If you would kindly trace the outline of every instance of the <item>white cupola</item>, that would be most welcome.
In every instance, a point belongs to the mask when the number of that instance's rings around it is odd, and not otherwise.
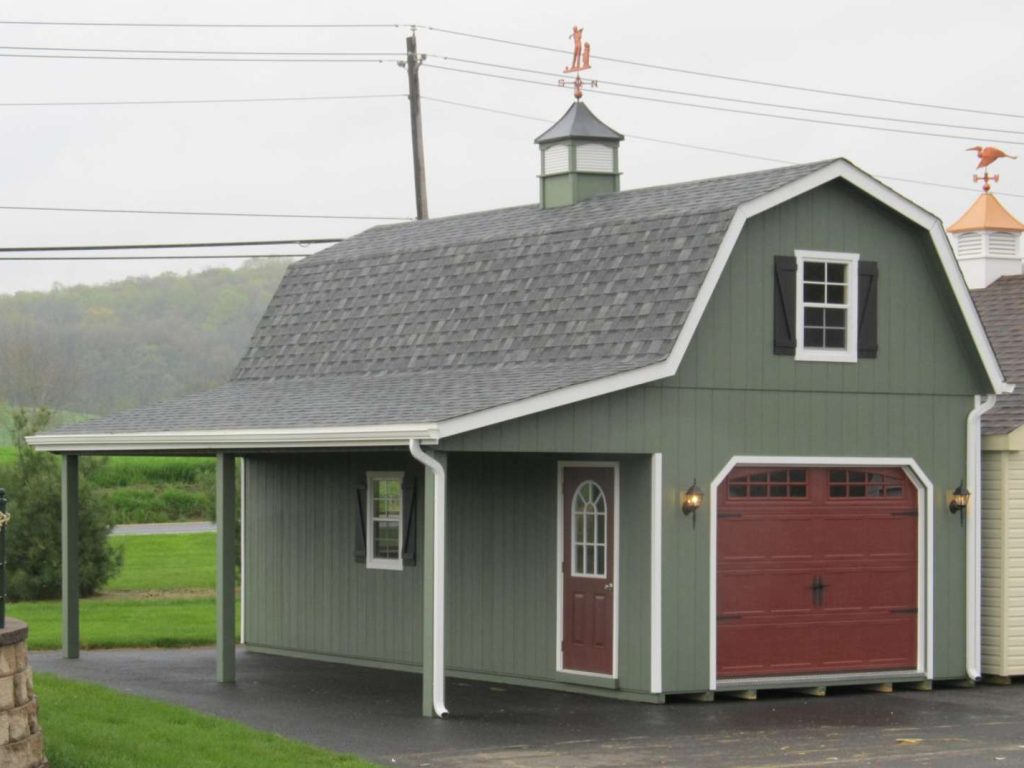
[[[981,194],[970,208],[952,225],[946,230],[953,236],[957,258],[968,287],[973,290],[984,288],[1002,276],[1022,274],[1024,263],[1020,247],[1021,234],[1024,230],[1024,225],[1008,212],[991,192],[986,191]]]

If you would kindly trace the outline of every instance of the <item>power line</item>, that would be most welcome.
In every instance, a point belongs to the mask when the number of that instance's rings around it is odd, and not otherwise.
[[[290,214],[268,213],[233,212],[189,211],[99,208],[0,205],[0,210],[99,213],[153,215],[190,216],[268,218],[354,220],[409,221],[410,217],[371,216],[315,214]]]
[[[659,93],[687,96],[734,103],[807,112],[828,115],[947,128],[1008,133],[1024,135],[1024,131],[1011,129],[995,128],[912,119],[791,105],[774,102],[720,96],[712,94],[640,85],[602,79],[601,84]],[[462,63],[496,68],[526,73],[550,76],[548,72],[497,63],[432,54],[433,58]]]
[[[85,262],[104,261],[109,262],[134,261],[199,260],[235,259],[268,259],[301,258],[302,254],[253,254],[207,255],[180,254],[176,255],[152,256],[86,256],[82,257],[64,256],[28,256],[22,257],[0,256],[0,262]]]
[[[273,63],[388,63],[405,61],[404,57],[400,59],[371,58],[359,59],[354,58],[340,59],[314,58],[281,58],[223,57],[219,58],[211,57],[176,57],[142,56],[87,55],[61,54],[22,54],[0,53],[1,58],[42,59],[114,61],[148,61],[215,62],[250,62]]]
[[[1024,115],[922,102],[804,86],[732,76],[716,73],[604,56],[594,56],[591,59],[689,75],[754,85],[818,94],[900,105],[1022,119]],[[423,25],[423,29],[450,35],[551,52],[566,56],[566,51],[562,49],[447,29]]]
[[[781,165],[795,165],[798,161],[737,152],[654,137],[626,134],[626,138],[692,149],[701,151],[775,163]],[[424,100],[432,101],[479,111],[526,119],[550,124],[550,119],[471,104],[428,96],[423,96]],[[976,192],[976,188],[908,178],[881,175],[876,178],[954,190]],[[1024,194],[1001,192],[1000,196],[1024,198]]]
[[[395,28],[408,27],[415,28],[416,25],[404,24],[347,24],[328,23],[306,24],[248,23],[183,23],[161,22],[106,22],[11,20],[0,20],[0,25],[51,26],[84,27],[164,28],[238,28],[279,29],[362,28]]]
[[[94,53],[144,54],[165,55],[196,55],[281,56],[337,56],[341,57],[356,56],[404,56],[404,52],[396,51],[381,52],[377,51],[361,51],[357,52],[335,51],[318,52],[312,51],[218,50],[173,49],[99,48],[37,46],[22,46],[0,45],[0,50],[39,51]]]
[[[244,241],[227,241],[192,243],[134,244],[69,246],[50,246],[4,247],[0,248],[0,253],[19,252],[43,252],[130,250],[227,247],[283,245],[296,245],[303,246],[313,244],[319,244],[339,242],[345,238],[309,238],[305,239]]]
[[[396,93],[394,94],[368,94],[311,96],[299,97],[264,97],[242,98],[186,99],[138,100],[86,101],[50,102],[0,102],[0,107],[44,107],[101,106],[170,105],[222,104],[241,103],[306,102],[361,99],[408,98],[406,93]]]
[[[629,138],[641,141],[650,141],[660,144],[668,144],[685,147],[689,150],[696,150],[750,160],[760,160],[781,165],[796,165],[796,161],[773,158],[767,158],[762,155],[752,155],[748,153],[722,150],[713,146],[703,146],[699,144],[689,144],[683,141],[675,141],[665,138],[654,138],[650,136],[639,136],[634,133],[630,133]],[[424,101],[436,101],[443,104],[450,104],[479,112],[485,112],[544,123],[550,123],[551,119],[502,110],[497,110],[484,106],[432,96],[423,96]]]
[[[937,133],[892,127],[867,125],[814,118],[769,113],[666,99],[656,97],[601,90],[600,94],[629,99],[714,111],[797,122],[844,127],[907,135],[974,141],[986,141],[1020,146],[1021,142],[1012,142],[1001,139],[984,139],[977,136]],[[434,69],[548,87],[559,87],[557,84],[498,74],[445,66],[424,62],[424,65]]]

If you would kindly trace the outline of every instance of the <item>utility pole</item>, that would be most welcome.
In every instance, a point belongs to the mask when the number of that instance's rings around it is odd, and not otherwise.
[[[419,81],[419,69],[422,59],[417,52],[417,43],[414,28],[412,34],[406,39],[407,49],[406,67],[409,81],[409,95],[413,153],[414,177],[417,215],[417,219],[428,219],[426,182],[424,160]]]

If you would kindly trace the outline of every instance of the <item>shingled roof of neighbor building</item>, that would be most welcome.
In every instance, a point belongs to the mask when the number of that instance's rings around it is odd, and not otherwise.
[[[995,405],[982,419],[982,434],[1006,434],[1014,431],[1024,425],[1024,275],[1002,276],[984,289],[972,291],[972,296],[1007,381],[1018,386],[1014,393],[999,396]]]
[[[243,429],[314,428],[439,422],[666,360],[737,208],[835,162],[823,162],[622,192],[555,209],[527,206],[375,227],[289,266],[230,381],[212,391],[61,428],[50,434],[114,434]]]

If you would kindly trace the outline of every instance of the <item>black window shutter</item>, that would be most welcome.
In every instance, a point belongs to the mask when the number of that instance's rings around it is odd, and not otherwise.
[[[878,262],[859,261],[858,269],[858,358],[877,358],[878,350],[877,332],[878,326]]]
[[[362,563],[366,563],[367,523],[364,502],[366,488],[361,486],[356,488],[357,512],[355,531],[354,555],[356,562]]]
[[[407,499],[405,526],[403,541],[402,558],[405,565],[412,566],[416,565],[417,545],[417,531],[416,527],[417,509],[417,484],[414,476],[408,486],[404,489]]]
[[[796,335],[796,279],[797,265],[795,256],[777,255],[774,261],[774,354],[791,356],[795,354],[797,340]]]

